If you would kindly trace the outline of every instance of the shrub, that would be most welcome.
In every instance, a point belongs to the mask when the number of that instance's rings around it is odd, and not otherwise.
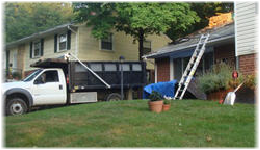
[[[171,99],[172,100],[174,99],[171,97],[167,97],[166,95],[164,96],[163,97],[163,104],[170,104],[171,103]]]
[[[161,94],[155,91],[151,91],[153,92],[149,95],[149,99],[152,101],[158,101],[163,99],[164,98],[160,95]]]
[[[247,88],[249,88],[253,90],[255,90],[256,82],[256,77],[253,73],[253,75],[249,75],[245,76],[244,82],[244,86]]]
[[[21,74],[18,72],[13,72],[12,75],[13,78],[16,79],[21,79]]]
[[[199,83],[199,85],[198,85],[201,91],[205,92],[207,94],[211,92],[219,91],[222,90],[226,90],[234,88],[243,80],[242,75],[239,75],[238,79],[236,80],[233,79],[232,76],[233,69],[229,66],[225,64],[217,64],[219,65],[214,65],[210,71],[198,77]]]
[[[163,99],[163,104],[170,104],[171,102],[171,100],[167,99]]]

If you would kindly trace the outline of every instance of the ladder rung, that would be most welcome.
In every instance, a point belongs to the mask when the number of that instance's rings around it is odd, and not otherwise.
[[[180,81],[179,86],[174,98],[175,99],[182,99],[182,98],[184,95],[186,90],[189,83],[192,79],[197,68],[199,63],[200,63],[201,59],[202,56],[205,50],[205,46],[210,35],[209,32],[207,35],[202,34],[200,39],[192,56],[189,61],[184,73],[183,74],[181,79],[181,83]]]

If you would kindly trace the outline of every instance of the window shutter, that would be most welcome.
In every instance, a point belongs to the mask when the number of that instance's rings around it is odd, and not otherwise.
[[[44,54],[44,39],[41,39],[41,56],[45,55]]]
[[[34,43],[30,42],[30,58],[32,58],[32,44]]]
[[[54,39],[54,53],[58,52],[57,51],[57,34],[55,34]]]
[[[71,46],[71,30],[68,30],[67,35],[67,50],[70,50]]]

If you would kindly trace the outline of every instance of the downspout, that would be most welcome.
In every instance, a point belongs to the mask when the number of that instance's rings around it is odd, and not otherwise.
[[[234,21],[234,25],[235,29],[234,27],[235,33],[235,63],[236,65],[235,66],[236,70],[239,70],[239,58],[237,52],[237,35],[238,37],[237,32],[237,22],[236,7],[236,0],[234,3],[234,19],[233,17]]]
[[[74,30],[68,25],[68,29],[75,33],[76,34],[75,39],[76,40],[75,45],[75,56],[78,57],[78,32]],[[78,31],[79,31],[79,30],[78,29]]]

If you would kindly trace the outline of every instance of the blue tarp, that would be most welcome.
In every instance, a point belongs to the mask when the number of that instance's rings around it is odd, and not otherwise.
[[[144,89],[143,95],[143,99],[149,99],[149,95],[153,92],[151,91],[155,91],[159,93],[163,96],[172,97],[173,99],[175,92],[175,85],[177,81],[178,80],[174,80],[170,81],[164,82],[153,83],[145,86]]]

